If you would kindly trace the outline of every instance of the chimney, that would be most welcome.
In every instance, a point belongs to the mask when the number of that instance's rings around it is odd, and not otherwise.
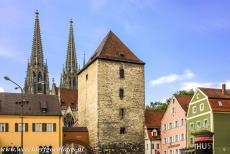
[[[225,95],[226,93],[226,84],[222,84],[222,95]]]

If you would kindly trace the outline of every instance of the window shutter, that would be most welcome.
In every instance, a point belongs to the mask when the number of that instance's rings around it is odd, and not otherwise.
[[[53,132],[56,132],[56,123],[53,123]]]
[[[35,132],[35,123],[33,123],[32,126],[32,131]]]
[[[28,123],[25,123],[25,132],[28,132]]]
[[[15,132],[18,132],[18,123],[15,123]]]
[[[42,132],[46,132],[46,123],[42,123]]]
[[[4,131],[8,132],[9,130],[9,124],[8,123],[4,124],[6,125],[6,130]]]

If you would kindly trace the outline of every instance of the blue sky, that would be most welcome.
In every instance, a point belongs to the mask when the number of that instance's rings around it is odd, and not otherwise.
[[[86,52],[86,58],[90,57],[108,31],[111,30],[141,59],[146,62],[145,70],[146,102],[161,100],[170,97],[172,93],[182,89],[196,88],[197,86],[212,87],[220,87],[221,83],[226,82],[230,87],[230,69],[229,65],[230,61],[230,0],[158,0],[118,0],[114,1],[110,0],[68,0],[64,1],[52,0],[36,0],[32,1],[28,0],[1,0],[0,6],[0,91],[15,92],[13,85],[2,78],[7,75],[23,86],[28,57],[30,57],[34,24],[34,13],[37,8],[40,13],[40,22],[44,55],[48,62],[50,82],[53,77],[58,84],[60,75],[65,59],[69,27],[69,19],[72,18],[74,22],[75,41],[77,50],[78,62],[82,65],[83,53]]]

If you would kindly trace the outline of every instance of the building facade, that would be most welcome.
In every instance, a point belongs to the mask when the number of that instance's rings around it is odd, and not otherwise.
[[[47,60],[44,64],[44,58],[42,45],[40,28],[39,21],[39,14],[37,10],[36,12],[35,23],[34,30],[33,43],[32,47],[32,51],[30,59],[28,62],[27,70],[25,80],[24,89],[25,93],[36,94],[36,93],[43,94],[48,94],[50,93],[49,84],[49,80],[48,71]]]
[[[20,95],[22,94],[6,93],[0,93],[0,148],[3,150],[2,153],[7,153],[6,150],[19,150],[22,144],[24,150],[24,154],[35,154],[40,153],[59,154],[60,152],[59,148],[62,146],[62,119],[61,112],[57,96],[45,95],[28,94]],[[21,117],[21,108],[19,102],[23,100],[28,101],[23,108],[23,114]],[[23,129],[23,142],[21,142],[21,132]],[[21,121],[23,117],[23,126]]]
[[[144,63],[135,56],[120,40],[111,30],[104,39],[86,65],[80,71],[78,75],[78,90],[80,91],[78,94],[78,102],[79,125],[88,128],[90,145],[95,149],[96,153],[103,152],[110,152],[116,153],[123,150],[144,154]]]
[[[230,134],[228,130],[230,130],[230,124],[229,120],[230,116],[230,90],[227,90],[225,84],[223,84],[222,89],[204,88],[198,88],[195,93],[189,106],[187,117],[188,117],[187,124],[187,148],[190,149],[194,149],[194,144],[195,140],[193,134],[199,131],[203,130],[207,130],[213,132],[214,132],[213,143],[213,154],[225,154],[230,153]],[[190,150],[191,152],[194,150]]]
[[[172,98],[162,119],[161,124],[161,128],[162,148],[161,150],[163,154],[181,154],[180,150],[186,147],[186,115],[188,106],[192,96],[186,95],[176,95],[172,97]]]
[[[146,109],[145,112],[145,154],[160,154],[161,146],[161,121],[165,112],[166,111],[156,111],[148,109]]]

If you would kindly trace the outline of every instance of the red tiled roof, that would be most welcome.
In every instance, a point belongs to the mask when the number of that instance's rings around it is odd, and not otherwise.
[[[61,106],[71,106],[72,108],[76,108],[76,107],[78,100],[78,90],[76,89],[60,88],[60,96]]]
[[[147,127],[148,128],[160,128],[161,126],[161,119],[162,119],[165,112],[166,111],[159,110],[161,111],[149,110],[151,109],[146,109],[145,112],[145,124]]]
[[[207,94],[207,96],[209,100],[209,102],[213,112],[230,112],[230,90],[228,89],[226,89],[225,93],[222,93],[222,89],[206,88],[199,88],[206,96]]]
[[[94,60],[99,59],[104,59],[109,60],[126,62],[140,64],[144,64],[144,62],[139,59],[121,40],[111,31],[109,31],[109,32],[100,44],[93,55],[85,66],[79,73],[80,73],[94,61]]]
[[[213,112],[230,112],[230,100],[218,99],[209,99],[209,102]]]
[[[202,92],[210,98],[225,98],[230,99],[230,90],[226,90],[226,93],[224,94],[222,94],[222,89],[207,88],[199,88]]]
[[[175,99],[176,98],[178,102],[184,110],[186,112],[187,112],[189,104],[192,98],[192,96],[188,95],[175,95]]]

